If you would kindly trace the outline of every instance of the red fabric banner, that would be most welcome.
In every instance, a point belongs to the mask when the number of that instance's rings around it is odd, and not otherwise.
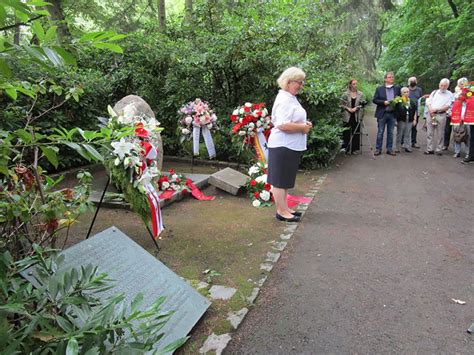
[[[472,98],[471,98],[466,101],[466,108],[464,118],[464,123],[468,125],[474,125],[474,99]]]
[[[186,182],[186,186],[188,186],[191,190],[191,192],[192,196],[201,201],[207,201],[214,200],[215,198],[215,196],[207,196],[203,193],[193,184],[191,179],[187,179]]]
[[[159,194],[160,199],[165,200],[170,198],[175,194],[175,190],[164,190],[166,191],[162,191],[160,195]]]
[[[455,100],[451,111],[451,125],[459,125],[461,120],[462,108],[462,101],[458,100]]]
[[[294,196],[288,193],[287,198],[288,207],[293,207],[301,203],[310,203],[312,200],[313,199],[309,197],[299,196]]]

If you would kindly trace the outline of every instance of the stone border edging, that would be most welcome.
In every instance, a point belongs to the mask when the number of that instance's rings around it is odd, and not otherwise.
[[[258,282],[256,282],[257,287],[254,287],[251,294],[247,299],[249,306],[254,305],[262,287],[265,283],[271,271],[285,249],[290,239],[292,238],[298,227],[298,223],[292,222],[285,222],[286,226],[283,231],[284,233],[280,234],[280,240],[272,242],[272,249],[266,254],[266,258],[260,266],[260,269],[267,272]],[[206,340],[198,352],[204,355],[210,351],[214,351],[216,355],[220,355],[227,346],[232,338],[229,333],[218,335],[212,333]],[[327,177],[327,174],[323,174],[304,196],[311,197],[311,202],[304,204],[299,204],[297,210],[305,214],[309,206],[313,201],[321,186]],[[235,331],[242,322],[250,310],[246,307],[236,312],[229,312],[227,317]]]

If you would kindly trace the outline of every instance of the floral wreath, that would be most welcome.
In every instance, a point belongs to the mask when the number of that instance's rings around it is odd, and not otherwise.
[[[188,140],[193,139],[193,153],[195,156],[199,155],[199,142],[201,131],[208,151],[209,157],[213,159],[216,155],[215,147],[212,138],[211,132],[218,130],[217,121],[217,117],[213,110],[210,107],[209,103],[198,98],[193,101],[191,101],[181,107],[178,112],[179,117],[178,126],[178,132],[181,142]]]
[[[107,123],[107,128],[124,130],[129,129],[131,134],[122,138],[118,141],[112,141],[110,144],[110,154],[106,155],[104,163],[111,176],[113,182],[123,193],[126,201],[129,202],[133,210],[141,215],[144,220],[148,221],[150,218],[150,208],[147,195],[149,186],[155,186],[154,180],[160,176],[157,159],[158,155],[157,147],[158,143],[156,133],[162,132],[163,128],[159,127],[160,123],[155,118],[142,115],[136,115],[136,108],[134,104],[128,104],[119,112],[115,112],[111,106],[107,106],[110,117]]]
[[[268,157],[267,141],[271,131],[272,125],[270,117],[264,103],[253,103],[247,102],[234,110],[229,119],[235,124],[232,128],[232,133],[237,137],[243,137],[243,143],[242,147],[247,147],[249,150],[252,145],[253,146],[257,156],[257,160],[265,162]]]

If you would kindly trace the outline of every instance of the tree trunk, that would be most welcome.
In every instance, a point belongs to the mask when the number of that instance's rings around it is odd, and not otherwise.
[[[14,39],[14,43],[15,45],[19,45],[20,43],[20,34],[21,26],[17,26],[16,28],[15,26]]]
[[[50,0],[51,5],[48,9],[51,16],[51,20],[55,21],[58,27],[58,32],[57,30],[58,38],[60,43],[70,43],[71,39],[71,35],[66,22],[64,12],[61,6],[61,0]]]
[[[192,25],[193,21],[193,1],[191,0],[185,0],[185,23],[188,25]]]
[[[165,32],[166,30],[166,17],[165,0],[158,0],[158,12],[159,24],[159,28],[161,32]]]
[[[457,18],[459,17],[459,13],[456,5],[453,0],[447,0],[450,7],[451,7],[454,17]]]

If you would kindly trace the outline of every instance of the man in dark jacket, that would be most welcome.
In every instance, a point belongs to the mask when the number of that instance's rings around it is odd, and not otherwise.
[[[397,155],[393,151],[392,147],[393,143],[393,132],[396,121],[394,114],[394,109],[389,103],[397,96],[401,96],[400,87],[394,85],[394,76],[393,72],[387,72],[384,77],[385,85],[377,87],[373,99],[373,103],[377,105],[375,115],[376,119],[377,117],[378,129],[376,143],[376,148],[375,155],[380,155],[382,150],[384,132],[385,130],[385,126],[387,126],[387,130],[386,153],[393,156]]]

